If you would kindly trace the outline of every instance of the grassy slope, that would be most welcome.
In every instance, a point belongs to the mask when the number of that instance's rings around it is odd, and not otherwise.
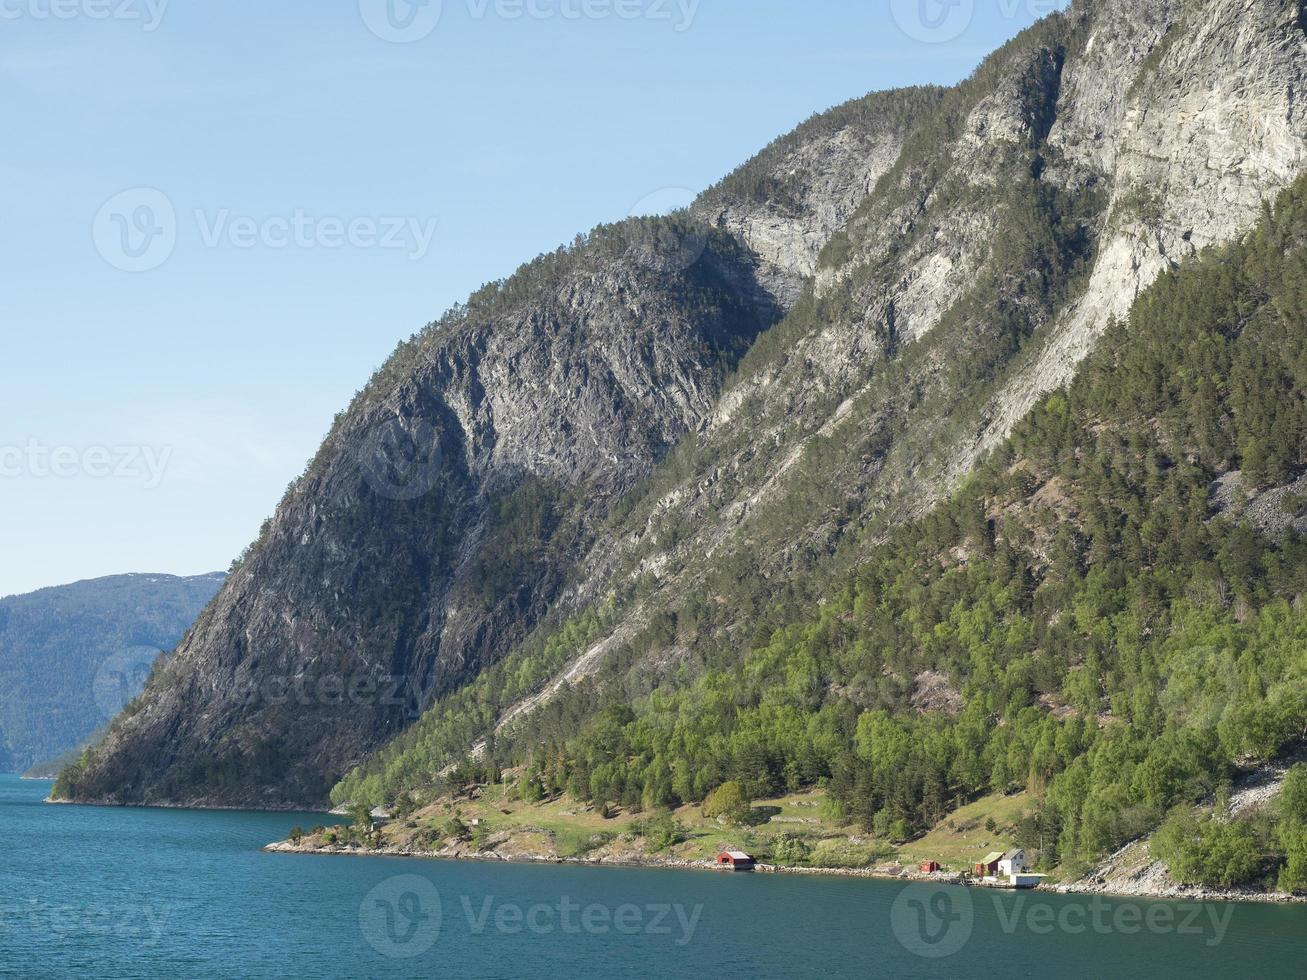
[[[684,830],[684,841],[658,850],[645,836],[658,816],[615,810],[606,819],[599,810],[566,797],[540,803],[528,803],[516,798],[515,788],[507,785],[480,786],[470,795],[441,799],[404,818],[386,823],[381,830],[380,845],[456,857],[494,852],[501,857],[684,862],[710,861],[724,848],[741,848],[769,863],[829,869],[914,867],[927,858],[941,862],[945,871],[963,871],[990,851],[1010,848],[1012,828],[1031,801],[1026,793],[987,796],[966,805],[922,837],[898,846],[872,839],[847,822],[832,818],[824,791],[817,790],[754,802],[750,819],[740,826],[704,817],[698,805],[685,805],[670,814]],[[813,848],[810,859],[786,862],[774,853],[776,839],[783,834],[802,838]],[[455,816],[469,827],[468,838],[457,842],[448,836],[447,823]],[[328,840],[310,835],[309,843],[326,846]],[[991,818],[997,826],[993,833],[985,828]]]
[[[965,870],[992,851],[1005,850],[1012,846],[1011,834],[1013,827],[1024,812],[1034,806],[1034,799],[1025,791],[1009,795],[991,794],[960,808],[921,837],[905,844],[898,850],[898,857],[906,863],[918,863],[925,860],[938,860],[946,870]],[[997,826],[993,833],[985,828],[991,818]]]

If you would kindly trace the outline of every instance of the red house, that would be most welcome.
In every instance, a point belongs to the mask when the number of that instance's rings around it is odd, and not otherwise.
[[[743,852],[734,850],[720,852],[716,859],[716,865],[720,868],[729,868],[735,871],[753,871],[756,863],[753,857]]]
[[[941,870],[941,866],[939,862],[931,860],[921,862],[920,871],[926,874],[930,874],[938,872]]]
[[[993,852],[985,857],[982,861],[975,864],[974,868],[976,876],[983,877],[992,877],[997,875],[999,863],[1003,856],[1003,852]]]

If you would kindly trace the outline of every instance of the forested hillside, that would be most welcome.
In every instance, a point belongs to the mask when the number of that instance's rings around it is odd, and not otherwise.
[[[543,792],[652,808],[699,800],[729,780],[757,798],[821,783],[869,831],[889,839],[908,838],[975,794],[1024,787],[1042,801],[1028,831],[1044,844],[1046,861],[1078,867],[1155,827],[1174,806],[1209,799],[1227,783],[1236,763],[1272,758],[1307,735],[1307,492],[1307,198],[1307,181],[1299,181],[1243,242],[1206,251],[1160,279],[1108,333],[1073,384],[1048,396],[945,505],[880,542],[850,548],[842,574],[791,583],[760,616],[752,643],[648,670],[634,649],[498,734],[480,760],[465,760],[457,777],[490,778],[509,765],[529,764],[528,782]],[[555,668],[558,652],[546,644],[520,655],[437,708],[377,760],[341,782],[335,798],[383,802],[440,788],[434,774],[502,704]],[[598,615],[575,622],[558,647],[583,644]],[[709,595],[709,606],[731,607],[741,596]],[[696,624],[667,623],[671,635]]]
[[[1073,530],[1096,559],[1111,545],[1128,561],[1133,540],[1036,453],[1009,480],[1031,482],[1045,508],[1078,507],[1045,543],[1025,511],[987,484],[989,534],[947,540],[945,516],[920,521],[962,486],[997,478],[974,469],[1050,391],[1063,387],[1144,289],[1209,246],[1238,241],[1307,165],[1307,43],[1298,0],[1076,0],[1001,46],[957,86],[881,92],[820,115],[772,144],[679,215],[603,226],[480,291],[403,345],[353,400],[178,654],[59,787],[73,800],[274,807],[319,805],[342,775],[365,764],[344,786],[417,784],[464,755],[490,753],[518,728],[557,747],[608,705],[667,698],[670,713],[718,674],[748,716],[741,655],[791,635],[817,607],[860,649],[897,617],[930,624],[928,647],[814,682],[805,707],[849,738],[850,708],[964,704],[955,725],[976,724],[958,669],[962,626],[929,611],[970,597],[986,549],[1022,568],[1022,548],[1052,564]],[[1203,454],[1228,438],[1227,459],[1179,455],[1233,512],[1243,489],[1286,477],[1282,439],[1295,435],[1289,404],[1223,435],[1216,422],[1250,410],[1242,378],[1200,395],[1225,413],[1203,420]],[[650,721],[613,718],[633,751],[609,759],[578,742],[568,752],[612,794],[695,795],[718,777],[699,740],[656,741]],[[1097,651],[1062,640],[1074,616],[1041,620],[1033,585],[1002,629],[1030,624],[1029,665],[1059,724],[1097,724],[1065,687]],[[940,558],[910,603],[870,578],[875,548],[902,541],[902,525],[935,529]],[[899,791],[861,770],[860,807],[901,830],[925,819],[926,797],[968,792],[974,777]],[[402,698],[317,698],[292,710],[276,699],[237,695],[281,678],[376,688],[398,678]],[[1127,447],[1114,477],[1143,480],[1127,465],[1135,438],[1166,436],[1104,412],[1094,437],[1117,433]],[[1006,703],[1019,687],[1004,659],[980,691]],[[848,772],[830,745],[817,766],[782,757],[778,772]],[[874,628],[838,616],[874,602]],[[1026,737],[1016,714],[996,738]],[[1258,592],[1231,601],[1260,615]],[[1247,508],[1257,522],[1274,506],[1263,499]],[[990,779],[995,751],[977,749]],[[1009,516],[1032,540],[1004,531]],[[1151,562],[1136,574],[1167,579]],[[1156,526],[1136,514],[1149,544]]]
[[[125,702],[139,693],[158,654],[173,649],[223,583],[222,573],[188,578],[159,575],[127,575],[98,579],[0,600],[0,771],[22,772],[38,762],[50,761],[81,744],[94,730],[104,727]]]

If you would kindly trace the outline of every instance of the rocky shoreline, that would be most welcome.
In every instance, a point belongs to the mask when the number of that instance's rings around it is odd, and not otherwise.
[[[1268,904],[1301,904],[1307,902],[1307,895],[1278,892],[1262,892],[1214,888],[1203,886],[1187,886],[1175,884],[1165,888],[1154,890],[1134,890],[1118,886],[1083,881],[1046,886],[1043,890],[1066,895],[1099,895],[1116,898],[1137,898],[1162,901],[1193,902],[1242,902]]]
[[[1065,894],[1086,894],[1118,897],[1200,902],[1250,902],[1280,904],[1294,904],[1307,902],[1307,895],[1231,888],[1181,884],[1173,879],[1165,866],[1152,858],[1147,839],[1130,843],[1114,853],[1097,869],[1084,879],[1050,886],[1050,890]]]
[[[507,855],[492,851],[474,851],[453,847],[436,850],[427,850],[393,846],[365,847],[354,845],[317,845],[281,841],[267,844],[262,850],[266,853],[282,853],[325,856],[389,857],[433,860],[565,865],[675,870],[722,871],[713,861],[691,860],[626,853],[599,857],[519,853]],[[860,868],[785,866],[759,863],[754,869],[754,873],[812,875],[869,878],[884,880],[935,881],[944,884],[962,884],[962,875],[946,873],[928,875],[897,865]]]
[[[520,853],[507,856],[494,851],[473,851],[454,846],[435,851],[385,845],[379,848],[350,845],[317,845],[280,841],[265,845],[263,852],[326,856],[385,857],[453,861],[467,861],[695,871],[721,871],[713,862],[628,854],[594,857]],[[1105,897],[1192,902],[1249,902],[1279,904],[1299,904],[1307,902],[1307,895],[1179,885],[1167,877],[1161,881],[1154,875],[1133,885],[1125,880],[1087,879],[1073,882],[1045,884],[1033,890],[1064,895],[1100,895]],[[919,882],[1005,889],[1009,886],[983,884],[957,873],[941,872],[926,874],[898,865],[853,868],[796,866],[758,864],[754,873],[846,877],[888,881]]]

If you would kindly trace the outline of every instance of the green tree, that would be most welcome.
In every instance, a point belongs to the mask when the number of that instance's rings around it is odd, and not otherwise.
[[[703,805],[702,814],[709,819],[725,819],[737,823],[742,822],[751,809],[751,801],[740,783],[736,781],[727,781],[710,793]]]
[[[1284,824],[1279,829],[1279,839],[1285,853],[1285,863],[1279,874],[1277,886],[1280,890],[1290,892],[1300,892],[1307,891],[1307,826],[1300,824]]]
[[[1276,805],[1276,809],[1282,821],[1292,827],[1307,826],[1307,764],[1300,763],[1292,767],[1286,775]]]
[[[372,825],[372,816],[371,809],[366,803],[356,803],[350,807],[350,812],[353,819],[353,826],[360,831],[371,831]]]
[[[811,844],[805,839],[797,835],[787,833],[778,835],[772,842],[773,856],[778,863],[789,865],[800,865],[809,861],[813,851]]]
[[[1233,886],[1245,884],[1254,877],[1260,867],[1261,855],[1253,828],[1246,821],[1235,819],[1226,820],[1211,816],[1200,818],[1187,809],[1172,815],[1156,832],[1151,850],[1167,867],[1173,877],[1182,884]]]

